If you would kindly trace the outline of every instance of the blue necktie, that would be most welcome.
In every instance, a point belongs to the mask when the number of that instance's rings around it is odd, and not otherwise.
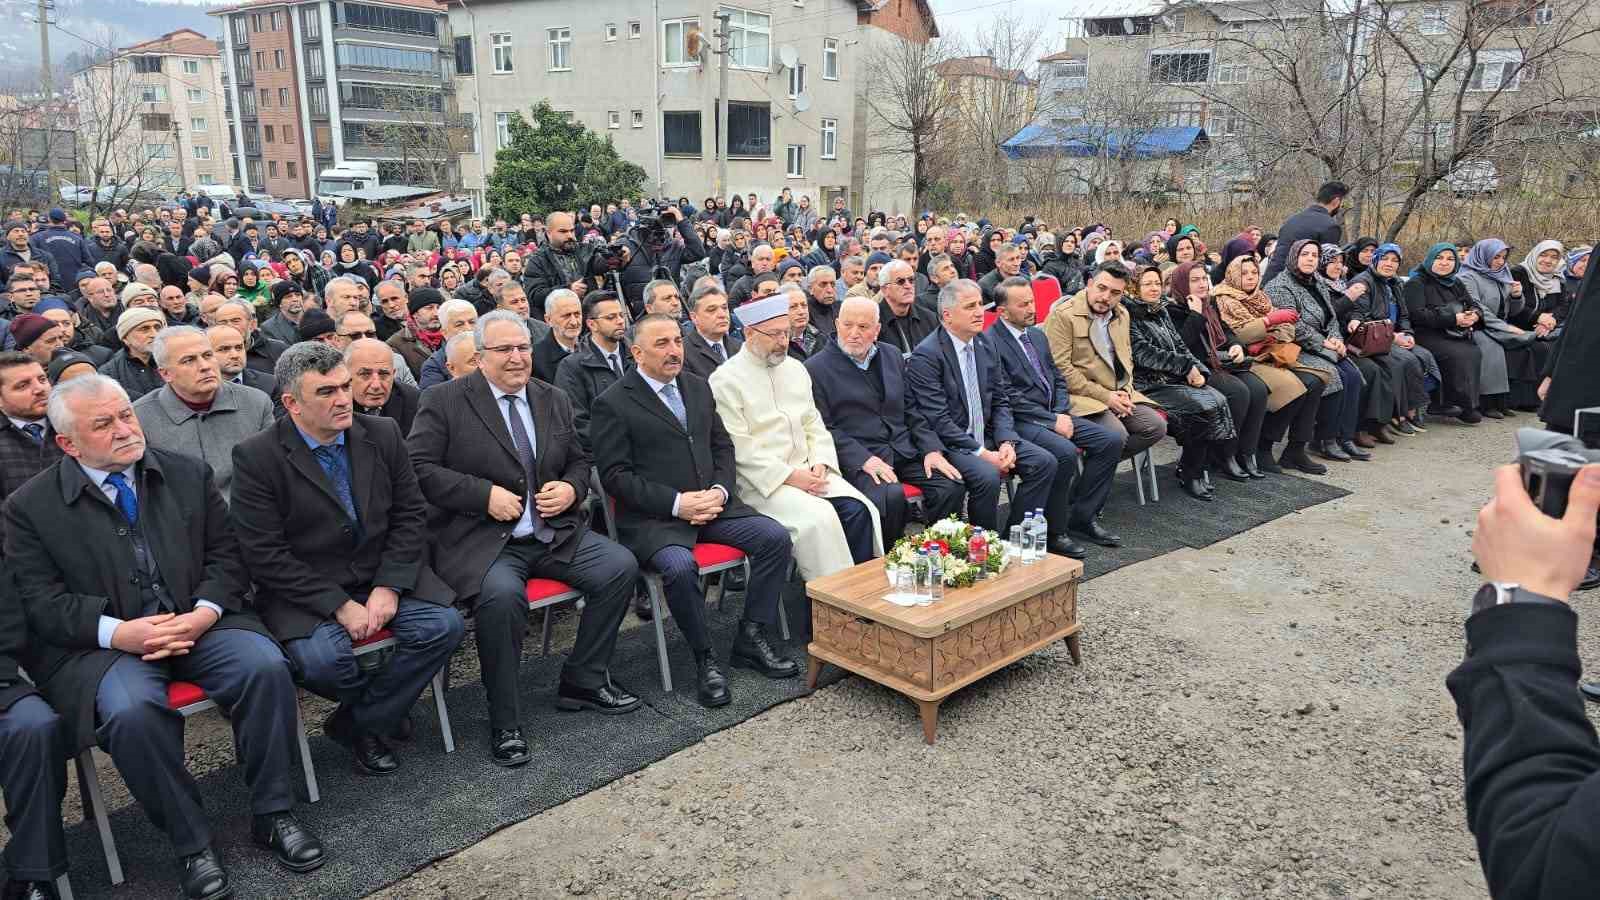
[[[105,478],[106,483],[111,484],[116,491],[115,504],[130,525],[136,525],[139,517],[139,503],[130,483],[122,473],[112,473]]]
[[[42,445],[43,439],[44,429],[42,425],[35,423],[31,423],[23,426],[23,430],[33,441],[37,445]]]
[[[353,525],[360,527],[355,506],[351,484],[351,476],[346,456],[339,445],[329,445],[316,447],[313,452],[324,470],[329,476],[339,499]]]
[[[1028,333],[1025,331],[1017,338],[1028,360],[1046,391],[1047,400],[1053,400],[1053,387],[1051,381],[1047,378],[1040,362],[1032,346]]]
[[[669,383],[662,388],[661,395],[669,408],[682,426],[687,430],[687,419],[686,410],[675,384]]]

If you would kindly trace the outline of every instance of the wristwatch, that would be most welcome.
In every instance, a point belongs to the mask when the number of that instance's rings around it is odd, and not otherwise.
[[[1535,603],[1560,605],[1562,601],[1525,589],[1519,583],[1499,581],[1485,583],[1474,595],[1471,612],[1476,613],[1489,607],[1511,603]]]

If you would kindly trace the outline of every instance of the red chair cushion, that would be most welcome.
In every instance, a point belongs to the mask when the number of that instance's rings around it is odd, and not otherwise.
[[[552,579],[540,578],[530,578],[526,583],[525,595],[528,602],[532,603],[547,599],[554,596],[574,591],[573,587],[564,582]]]
[[[352,646],[358,648],[394,637],[389,629],[385,628],[363,640],[353,643]]]
[[[923,497],[923,491],[919,488],[913,485],[902,482],[901,487],[904,496],[907,500],[920,499]]]
[[[168,683],[168,701],[170,709],[178,709],[188,705],[206,700],[207,696],[203,689],[196,684],[180,681],[173,681]]]
[[[701,568],[732,562],[743,559],[745,555],[743,551],[731,546],[715,543],[697,543],[692,550],[697,566]]]

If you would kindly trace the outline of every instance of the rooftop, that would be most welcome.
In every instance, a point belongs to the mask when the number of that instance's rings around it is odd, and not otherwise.
[[[223,15],[255,9],[290,6],[296,5],[307,0],[246,0],[244,2],[208,10],[208,15]],[[394,6],[433,11],[441,14],[446,12],[446,4],[437,0],[364,0],[379,5]]]
[[[1153,159],[1185,154],[1210,142],[1202,128],[1193,126],[1167,126],[1144,129],[1108,128],[1093,126],[1058,126],[1037,122],[1026,127],[999,145],[1009,158],[1016,159],[1056,156],[1079,157],[1109,156],[1114,158]]]
[[[221,55],[214,38],[209,38],[192,29],[182,28],[162,35],[156,38],[121,49],[118,54],[205,56],[217,57]]]
[[[998,67],[990,55],[978,55],[976,56],[960,57],[942,61],[935,66],[935,70],[940,77],[950,78],[971,77],[1027,83],[1029,79],[1022,69],[1009,69]]]

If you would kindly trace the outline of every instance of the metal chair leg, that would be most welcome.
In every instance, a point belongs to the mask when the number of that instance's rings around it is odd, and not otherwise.
[[[1146,505],[1146,498],[1145,494],[1142,470],[1140,464],[1140,456],[1137,454],[1129,459],[1132,465],[1132,470],[1135,475],[1136,493],[1139,505]]]
[[[437,672],[432,680],[432,690],[444,745],[446,753],[453,753],[456,749],[445,697],[445,682],[449,667],[448,661],[444,666]]]
[[[318,784],[311,755],[304,721],[297,691],[296,702],[296,725],[297,739],[304,773],[308,799],[309,803],[317,803],[320,799]]]
[[[778,612],[780,635],[783,640],[788,641],[792,638],[786,612],[786,608],[782,591],[778,599]],[[744,564],[748,585],[750,576],[750,561],[747,557]],[[792,561],[791,563],[791,574],[792,572]]]
[[[112,884],[120,886],[125,880],[114,838],[110,825],[104,798],[99,785],[91,748],[85,750],[76,757],[75,762],[79,779],[80,795],[86,818],[93,816],[98,831]]]
[[[552,606],[546,606],[543,611],[542,640],[541,655],[548,655],[551,638],[551,634]]]
[[[667,615],[666,605],[663,600],[664,589],[659,576],[649,575],[646,579],[647,591],[652,607],[659,666],[664,691],[670,694],[673,690],[668,653],[663,622]]]

